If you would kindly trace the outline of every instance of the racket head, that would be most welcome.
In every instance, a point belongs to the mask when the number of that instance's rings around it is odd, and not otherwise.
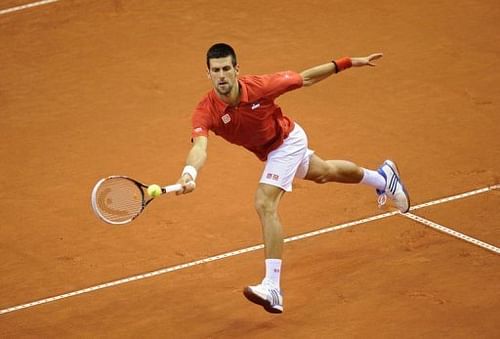
[[[93,211],[100,219],[109,224],[120,225],[129,223],[141,214],[147,204],[150,200],[146,201],[145,190],[146,186],[135,180],[125,176],[111,176],[102,179],[97,182],[92,191],[91,199]]]

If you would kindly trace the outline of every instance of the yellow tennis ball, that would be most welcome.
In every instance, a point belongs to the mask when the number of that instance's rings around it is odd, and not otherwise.
[[[148,186],[147,191],[147,192],[149,196],[154,198],[160,196],[162,193],[161,187],[159,185],[155,184]]]

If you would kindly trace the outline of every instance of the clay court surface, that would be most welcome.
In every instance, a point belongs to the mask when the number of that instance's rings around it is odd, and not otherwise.
[[[98,221],[90,208],[90,190],[99,178],[114,174],[128,175],[148,183],[171,184],[177,180],[190,146],[190,115],[201,96],[210,89],[204,66],[206,49],[215,42],[226,41],[237,49],[242,72],[259,74],[291,69],[299,71],[344,55],[361,56],[380,51],[385,55],[376,68],[351,69],[308,89],[297,90],[278,99],[281,107],[307,130],[311,147],[323,158],[348,159],[368,168],[377,168],[385,158],[396,159],[415,205],[490,187],[483,192],[411,211],[411,213],[498,247],[500,239],[500,153],[500,6],[497,1],[356,1],[158,1],[65,0],[0,16],[0,154],[1,160],[0,305],[0,337],[327,338],[500,338],[500,255],[397,214],[285,244],[283,279],[285,313],[275,316],[246,301],[241,292],[246,285],[258,282],[264,273],[262,249],[8,312],[12,307],[260,244],[262,239],[252,199],[263,165],[251,154],[211,135],[208,161],[200,175],[194,195],[162,197],[132,224],[116,228]],[[297,182],[292,193],[285,196],[280,211],[287,237],[387,213],[377,208],[375,193],[367,187]],[[0,0],[0,11],[30,2]]]

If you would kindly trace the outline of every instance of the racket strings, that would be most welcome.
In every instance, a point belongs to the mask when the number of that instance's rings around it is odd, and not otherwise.
[[[130,180],[125,178],[110,178],[112,179],[105,180],[96,192],[96,205],[102,216],[112,222],[124,222],[132,219],[138,215],[142,210],[144,197],[142,189],[137,184]]]

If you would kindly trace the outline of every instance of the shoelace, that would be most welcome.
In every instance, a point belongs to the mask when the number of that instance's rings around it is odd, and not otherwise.
[[[384,205],[385,205],[386,201],[387,201],[387,197],[386,193],[381,193],[383,194],[379,194],[377,199],[378,205],[379,209],[380,208]]]
[[[268,281],[264,278],[261,284],[264,287],[269,290],[275,290],[280,293],[281,293],[280,288],[277,287],[272,283]]]

